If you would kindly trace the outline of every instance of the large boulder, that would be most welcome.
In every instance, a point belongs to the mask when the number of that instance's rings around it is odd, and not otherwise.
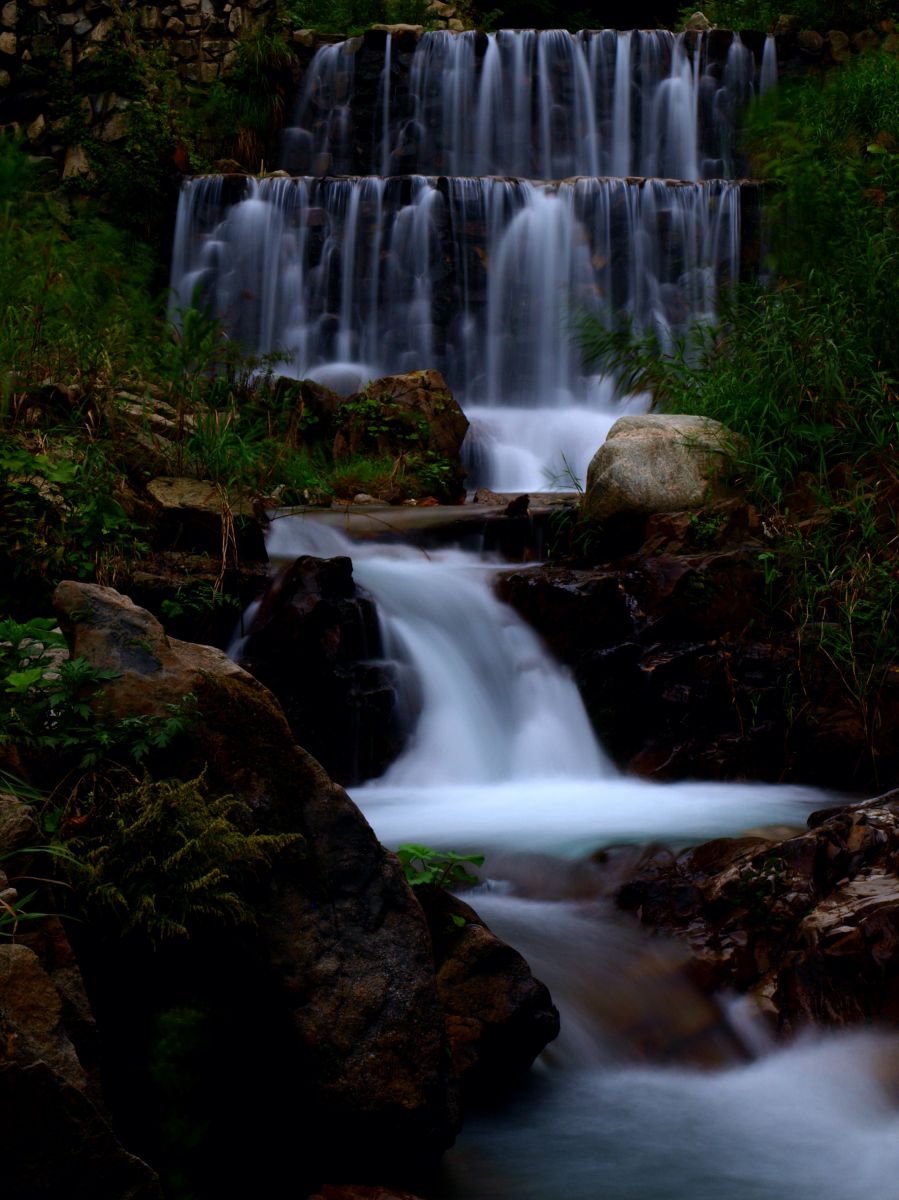
[[[649,414],[641,416],[624,416],[614,423],[605,441],[593,457],[587,472],[584,504],[591,517],[600,522],[623,516],[641,516],[700,507],[721,492],[727,467],[739,443],[738,436],[716,421],[698,416],[662,414]]]
[[[430,884],[417,889],[427,916],[435,951],[438,990],[447,1018],[450,1047],[456,1072],[464,1084],[482,1094],[484,1090],[503,1090],[528,1068],[539,1053],[559,1034],[559,1015],[544,984],[535,979],[523,957],[494,934],[474,910],[457,897]]]
[[[220,1048],[225,1061],[270,1030],[280,1030],[283,1041],[243,1065],[226,1108],[235,1122],[247,1106],[243,1089],[251,1086],[277,1120],[286,1094],[304,1132],[304,1168],[318,1163],[325,1178],[354,1163],[368,1177],[381,1165],[433,1158],[451,1143],[458,1120],[457,1102],[426,921],[395,857],[382,849],[358,808],[296,742],[272,693],[220,651],[170,639],[151,615],[111,589],[66,581],[56,591],[56,603],[75,654],[118,675],[107,683],[101,705],[109,717],[161,714],[195,696],[195,722],[171,754],[166,768],[190,777],[205,765],[209,787],[234,795],[252,810],[257,827],[266,832],[296,832],[303,837],[304,854],[272,869],[256,940],[249,948],[236,941],[216,950],[195,942],[181,972],[200,988],[196,964],[204,964],[217,982],[206,1003],[227,1004],[231,993],[252,1006],[248,1033]],[[145,990],[154,992],[156,1004],[184,1004],[184,984],[174,972],[162,997],[158,962],[151,956],[143,965]],[[105,987],[116,987],[109,951],[93,955]],[[133,1013],[127,1013],[116,1050],[126,1055]],[[126,988],[129,1003],[141,1004],[140,987]],[[269,1146],[269,1153],[294,1154],[290,1147]],[[266,1134],[257,1118],[253,1133]],[[256,1145],[253,1158],[265,1157]]]
[[[382,774],[402,747],[402,734],[395,717],[396,696],[391,668],[377,661],[383,656],[375,605],[355,584],[349,557],[322,559],[304,555],[275,579],[254,615],[240,653],[241,664],[273,691],[282,705],[296,739],[323,764],[331,776],[346,786]]]

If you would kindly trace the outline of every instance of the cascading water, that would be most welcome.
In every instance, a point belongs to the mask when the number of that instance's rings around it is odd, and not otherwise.
[[[172,276],[173,311],[200,296],[238,340],[256,355],[278,354],[281,372],[316,379],[348,395],[378,375],[429,367],[440,370],[472,421],[468,449],[472,484],[510,490],[544,489],[553,476],[580,476],[617,414],[646,400],[620,397],[611,381],[583,369],[571,333],[572,315],[583,310],[657,331],[663,344],[715,316],[717,295],[740,278],[743,210],[756,197],[755,185],[733,180],[735,131],[748,98],[774,84],[776,67],[773,38],[751,51],[737,35],[673,35],[663,31],[569,32],[425,33],[406,64],[389,36],[374,49],[365,38],[324,46],[313,56],[299,97],[296,123],[285,135],[284,163],[294,178],[191,180],[180,198]],[[370,96],[359,60],[377,53],[380,66]]]
[[[489,882],[467,897],[495,931],[523,952],[560,1007],[563,1032],[515,1098],[498,1110],[473,1115],[427,1196],[432,1200],[715,1200],[863,1200],[899,1170],[899,1116],[880,1079],[895,1048],[885,1036],[857,1033],[775,1050],[758,1033],[728,1022],[678,968],[683,954],[663,942],[655,946],[595,901],[571,901],[566,868],[554,856],[568,856],[572,868],[588,869],[582,854],[608,845],[655,840],[674,845],[737,832],[760,823],[798,823],[822,794],[799,788],[703,784],[657,785],[618,774],[596,744],[574,687],[515,614],[490,594],[490,567],[454,550],[426,554],[410,546],[351,541],[332,526],[308,516],[275,519],[267,543],[273,560],[291,560],[301,553],[353,555],[355,576],[377,601],[386,649],[402,663],[417,719],[411,744],[386,775],[353,792],[382,841],[393,846],[409,841],[464,851],[486,850]],[[536,876],[543,900],[527,898]],[[714,1071],[683,1064],[697,1061],[718,1066]]]
[[[472,419],[479,482],[525,490],[542,484],[541,468],[567,464],[579,475],[623,404],[640,405],[580,368],[566,329],[573,308],[626,316],[666,338],[714,316],[717,294],[739,277],[743,187],[735,181],[734,131],[745,102],[777,81],[775,43],[725,34],[504,32],[494,35],[428,33],[415,46],[385,38],[373,72],[374,36],[322,48],[311,63],[285,145],[284,166],[300,178],[194,180],[182,194],[173,264],[175,308],[200,293],[243,344],[348,393],[376,374],[426,367],[441,368]],[[704,1002],[677,972],[677,951],[648,943],[594,901],[577,903],[565,883],[571,871],[590,871],[585,853],[620,842],[684,844],[766,823],[796,822],[823,798],[797,789],[705,784],[654,785],[618,774],[596,743],[574,687],[515,614],[492,597],[488,567],[458,553],[351,542],[313,518],[275,520],[268,544],[273,559],[350,553],[357,579],[377,600],[386,648],[397,660],[412,732],[407,750],[383,776],[354,791],[382,840],[487,852],[491,881],[472,899],[485,918],[545,975],[562,1013],[563,1035],[510,1107],[473,1118],[428,1196],[438,1200],[862,1200],[899,1174],[899,1120],[877,1078],[889,1046],[871,1033],[794,1046],[745,1063],[752,1038],[725,1021],[714,1045],[715,1072],[656,1066],[681,1015]],[[639,1063],[634,1038],[619,1029],[622,1011],[655,1048]],[[542,876],[539,902],[527,889]]]

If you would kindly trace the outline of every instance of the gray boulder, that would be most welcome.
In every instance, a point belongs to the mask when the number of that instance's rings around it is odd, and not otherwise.
[[[612,427],[605,442],[594,456],[588,469],[584,501],[590,516],[601,522],[620,515],[648,515],[700,507],[723,492],[727,465],[741,445],[741,438],[719,422],[704,417],[688,415],[649,414],[621,417]]]

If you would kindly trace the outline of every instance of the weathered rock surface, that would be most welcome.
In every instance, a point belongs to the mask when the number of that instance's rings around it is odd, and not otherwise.
[[[339,1174],[362,1181],[390,1178],[432,1160],[451,1142],[458,1120],[458,1076],[508,1077],[524,1069],[557,1030],[556,1010],[519,955],[498,941],[466,907],[442,895],[434,900],[434,911],[455,907],[465,912],[465,929],[435,927],[434,937],[396,858],[383,849],[353,802],[298,745],[271,692],[217,650],[169,639],[155,618],[109,588],[64,582],[55,599],[74,652],[117,676],[107,684],[103,707],[110,717],[159,714],[189,694],[196,697],[196,719],[190,731],[154,766],[190,777],[205,765],[210,788],[235,795],[249,806],[259,829],[301,833],[302,851],[286,853],[260,884],[258,933],[194,936],[187,953],[149,954],[138,947],[91,944],[91,929],[83,929],[79,947],[106,1047],[117,1111],[139,1150],[154,1083],[135,1054],[135,1030],[144,1028],[152,1046],[157,1014],[198,1008],[211,1014],[204,1027],[215,1094],[201,1111],[219,1138],[201,1161],[207,1178],[224,1187],[227,1178],[249,1181],[264,1156],[267,1187],[297,1154],[287,1129],[303,1130],[303,1177],[310,1186]],[[242,1128],[254,1152],[244,1160],[221,1155]],[[349,579],[348,568],[312,560],[308,569]],[[246,1094],[257,1096],[252,1115],[245,1112]]]
[[[775,639],[766,642],[754,632],[766,596],[761,556],[767,549],[758,529],[757,513],[731,500],[698,514],[678,513],[649,517],[639,551],[592,568],[559,565],[527,568],[500,575],[499,593],[544,637],[553,652],[572,669],[595,726],[611,754],[631,769],[653,776],[774,777],[784,768],[784,683],[791,658]]]
[[[873,1020],[899,1022],[899,793],[893,792],[862,804],[814,813],[809,820],[809,831],[783,841],[757,836],[712,841],[676,857],[662,853],[644,864],[619,893],[618,903],[637,914],[645,925],[685,937],[710,987],[748,990],[781,1030],[792,1031],[809,1023],[839,1025]]]
[[[303,555],[272,583],[250,625],[240,662],[278,697],[297,741],[313,754],[338,781],[347,786],[381,774],[402,748],[402,734],[394,715],[396,697],[390,668],[372,661],[381,657],[380,635],[374,603],[355,587],[350,558],[319,559]]]
[[[620,515],[642,515],[698,508],[720,494],[728,459],[733,453],[738,438],[722,424],[707,418],[685,415],[650,414],[639,416],[624,416],[614,423],[606,440],[594,456],[588,468],[584,500],[585,508],[596,521],[603,522]]]
[[[380,1163],[432,1158],[451,1142],[458,1116],[426,922],[395,858],[382,849],[358,809],[313,759],[296,745],[285,719],[270,692],[218,650],[168,639],[156,620],[111,589],[66,582],[57,589],[56,602],[71,637],[73,652],[119,675],[106,686],[105,706],[116,716],[156,713],[190,693],[197,697],[198,720],[170,765],[189,776],[206,762],[211,785],[245,800],[263,830],[299,832],[305,838],[305,857],[273,872],[257,946],[242,954],[231,946],[232,970],[242,978],[241,993],[255,994],[245,976],[259,971],[256,1024],[285,1025],[287,1039],[277,1056],[256,1064],[254,1086],[298,1098],[311,1161],[364,1164],[369,1173]],[[233,1113],[244,1108],[245,1095],[233,1096]],[[173,979],[170,1003],[177,1002],[179,981]],[[192,956],[202,961],[205,950],[193,943]]]
[[[152,479],[146,484],[146,491],[158,514],[158,535],[162,546],[170,549],[218,553],[221,559],[230,563],[236,558],[250,558],[257,561],[267,561],[262,531],[248,495],[236,500],[215,483],[188,478],[163,476]]]
[[[450,1046],[456,1073],[463,1083],[481,1093],[486,1089],[503,1090],[528,1068],[539,1053],[559,1034],[559,1015],[545,986],[534,978],[527,963],[517,951],[498,939],[468,904],[441,889],[430,886],[417,889],[426,914],[434,946],[438,992],[446,1015]]]
[[[778,571],[778,550],[767,537],[757,510],[737,500],[726,500],[696,512],[657,514],[643,520],[636,550],[617,556],[603,534],[589,556],[598,566],[584,567],[582,558],[504,573],[498,580],[499,593],[531,623],[573,673],[599,735],[616,760],[641,775],[670,779],[686,777],[792,779],[851,790],[872,789],[899,769],[899,683],[890,671],[872,676],[865,703],[879,717],[866,725],[827,658],[802,645],[794,625],[772,616],[766,571]]]

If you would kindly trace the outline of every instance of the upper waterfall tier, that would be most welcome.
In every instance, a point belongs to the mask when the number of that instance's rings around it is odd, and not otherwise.
[[[280,352],[289,358],[282,370],[321,378],[342,390],[352,390],[377,374],[436,367],[466,404],[549,405],[592,404],[595,384],[582,369],[570,329],[573,310],[626,314],[638,325],[668,333],[714,316],[717,291],[736,279],[740,266],[741,194],[754,195],[753,187],[722,181],[675,184],[661,180],[576,179],[553,185],[516,180],[417,178],[297,179],[201,178],[186,182],[180,199],[172,273],[174,304],[185,306],[198,294],[237,339],[256,353]],[[328,365],[343,364],[344,389]]]
[[[735,177],[740,168],[735,156],[735,134],[746,103],[777,80],[775,41],[769,37],[752,51],[737,34],[675,34],[665,31],[501,31],[497,34],[433,32],[424,34],[413,46],[390,36],[376,46],[359,37],[318,49],[306,73],[293,126],[284,133],[283,167],[293,174],[428,174],[462,176],[498,175],[555,180],[572,176],[658,176],[689,180]]]

